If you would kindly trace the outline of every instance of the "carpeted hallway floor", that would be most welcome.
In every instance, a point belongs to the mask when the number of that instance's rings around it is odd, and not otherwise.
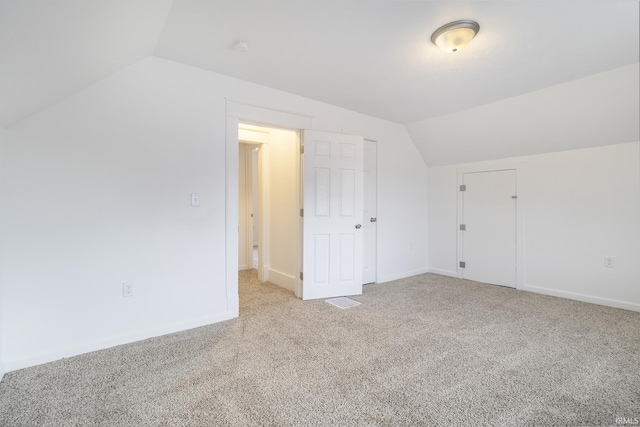
[[[640,313],[588,304],[430,274],[365,287],[363,296],[353,297],[363,304],[343,311],[323,301],[304,302],[274,285],[257,283],[255,271],[241,272],[241,316],[237,319],[8,373],[0,385],[0,426],[253,426],[341,426],[364,425],[433,426],[507,426],[620,425],[620,417],[640,419]]]

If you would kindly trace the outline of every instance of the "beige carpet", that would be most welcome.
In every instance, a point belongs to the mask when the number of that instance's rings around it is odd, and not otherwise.
[[[103,426],[316,426],[388,425],[407,426],[511,426],[618,425],[617,417],[640,418],[640,313],[620,310],[428,274],[385,284],[365,286],[364,294],[353,298],[363,304],[343,310],[321,301],[304,302],[274,285],[257,283],[254,271],[241,274],[241,317],[231,321],[75,357],[7,374],[0,385],[0,426],[98,425]]]

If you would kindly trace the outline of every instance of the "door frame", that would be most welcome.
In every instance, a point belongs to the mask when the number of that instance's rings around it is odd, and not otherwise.
[[[456,270],[458,279],[463,277],[463,270],[458,263],[463,260],[463,232],[459,228],[459,224],[463,224],[463,192],[459,190],[463,182],[464,173],[474,173],[489,172],[505,170],[515,170],[516,174],[516,193],[517,197],[516,202],[516,289],[522,289],[524,285],[525,275],[525,258],[524,254],[525,246],[525,234],[524,230],[525,218],[525,163],[521,161],[500,161],[494,162],[491,161],[462,166],[457,168],[457,183],[456,187],[457,197],[457,211],[456,234],[457,238],[456,261]]]
[[[276,127],[299,131],[305,129],[312,129],[312,123],[313,117],[309,116],[275,110],[226,99],[226,125],[225,148],[225,228],[226,288],[227,310],[237,316],[239,315],[238,274],[238,211],[239,153],[238,127],[240,122],[249,123],[269,127]]]
[[[374,282],[368,282],[371,283],[377,283],[378,279],[378,236],[377,227],[378,205],[378,141],[364,137],[363,151],[364,151],[364,144],[368,143],[372,143],[374,147],[375,153],[375,196],[376,200],[375,204],[376,218],[376,223],[375,228],[376,230],[374,242],[374,256],[375,260],[374,277]],[[367,218],[363,218],[363,222],[367,222]],[[363,257],[365,250],[363,242]],[[363,163],[365,154],[363,153]]]

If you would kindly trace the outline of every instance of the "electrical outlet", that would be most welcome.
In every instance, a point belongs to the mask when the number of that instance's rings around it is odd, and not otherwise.
[[[123,283],[122,286],[122,296],[125,297],[130,297],[134,296],[134,287],[133,283]]]
[[[200,206],[200,194],[198,193],[191,193],[191,205],[192,207],[196,207]]]
[[[610,268],[614,268],[615,266],[615,258],[610,256],[605,256],[604,259],[604,267]]]

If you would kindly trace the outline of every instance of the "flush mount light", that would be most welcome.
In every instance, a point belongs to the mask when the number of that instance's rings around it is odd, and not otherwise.
[[[450,53],[456,52],[466,47],[479,31],[480,28],[477,22],[469,20],[461,20],[449,23],[437,29],[433,34],[431,38],[432,42],[439,47],[442,51]]]
[[[238,52],[245,52],[249,50],[249,48],[248,44],[244,41],[236,41],[232,46],[235,51]]]

